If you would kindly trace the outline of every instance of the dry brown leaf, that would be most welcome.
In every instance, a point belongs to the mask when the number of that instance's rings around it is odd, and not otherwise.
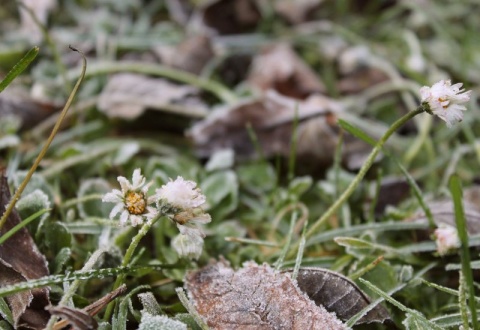
[[[48,306],[47,309],[51,314],[62,318],[76,330],[93,330],[98,329],[98,324],[96,320],[90,314],[83,310],[70,307],[66,306]]]
[[[203,23],[211,29],[222,35],[246,33],[254,29],[261,19],[261,14],[256,2],[253,0],[219,0],[217,1],[209,1],[208,5],[203,8]]]
[[[339,319],[346,321],[367,307],[371,302],[368,296],[366,296],[356,284],[341,274],[326,269],[314,267],[307,267],[299,269],[297,280],[298,286],[302,292],[304,292],[319,306],[323,306],[328,311],[336,314]],[[386,309],[381,305],[377,305],[360,319],[356,324],[360,324],[377,322],[382,323],[386,321],[390,321],[390,316]]]
[[[27,91],[16,87],[10,86],[6,92],[0,93],[0,117],[4,117],[12,115],[20,118],[22,124],[20,128],[25,129],[31,128],[61,108],[53,103],[39,101],[31,97]]]
[[[197,271],[188,274],[185,283],[189,296],[197,310],[209,327],[216,329],[291,329],[299,330],[310,329],[325,329],[334,330],[347,328],[334,314],[327,312],[322,306],[316,306],[314,302],[304,295],[287,274],[281,273],[274,270],[267,265],[258,265],[253,262],[244,263],[244,267],[234,271],[224,259],[213,263]]]
[[[208,64],[214,56],[214,52],[209,38],[202,35],[196,35],[188,38],[178,45],[174,47],[168,46],[161,46],[154,49],[155,52],[160,55],[162,62],[166,65],[195,74],[200,74],[207,63]]]
[[[49,275],[46,258],[41,254],[26,228],[22,228],[5,242],[0,245],[0,286],[5,286],[10,285],[28,280],[35,279]],[[49,304],[48,292],[50,291],[46,288],[41,288],[14,294],[5,298],[9,304],[13,314],[16,327],[23,327],[31,329],[43,329],[51,315],[43,309]],[[2,172],[0,180],[0,210],[2,215],[11,198],[6,178]],[[17,211],[13,210],[4,225],[0,230],[0,236],[4,234],[21,222],[20,218]]]
[[[99,98],[98,107],[110,117],[117,117],[127,119],[134,119],[141,115],[147,108],[156,109],[169,110],[176,113],[181,113],[180,109],[175,110],[175,105],[179,105],[196,101],[190,98],[198,92],[196,88],[191,86],[174,84],[164,79],[152,78],[137,74],[127,73],[120,73],[112,76],[103,90]],[[182,113],[186,115],[200,116],[205,114],[205,110],[199,100],[195,107],[189,108],[189,113]]]
[[[318,77],[312,70],[294,51],[288,44],[278,44],[268,48],[261,54],[254,58],[249,76],[247,80],[253,86],[263,91],[273,89],[281,94],[295,98],[302,99],[313,93],[325,93],[325,87]]]
[[[286,157],[290,155],[291,142],[295,109],[298,109],[299,124],[297,130],[298,137],[296,150],[298,162],[315,169],[331,163],[338,140],[339,129],[336,123],[337,116],[344,112],[343,106],[334,100],[321,95],[313,95],[303,101],[297,100],[282,96],[275,92],[271,91],[258,99],[245,101],[230,108],[225,108],[217,110],[206,119],[194,125],[187,134],[192,138],[200,157],[208,157],[218,150],[225,149],[233,149],[239,159],[251,158],[255,156],[255,148],[248,134],[246,126],[250,124],[258,139],[259,144],[264,155],[268,157],[279,155]],[[362,154],[371,148],[361,141],[347,136],[343,154],[347,166],[354,166],[357,156]]]

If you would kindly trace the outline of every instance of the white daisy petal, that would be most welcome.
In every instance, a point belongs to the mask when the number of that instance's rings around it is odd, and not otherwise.
[[[124,204],[123,203],[119,203],[114,206],[114,207],[111,211],[109,215],[109,218],[112,219],[124,208]]]
[[[129,181],[125,177],[121,176],[120,176],[116,178],[118,179],[117,180],[120,184],[122,192],[123,193],[125,194],[127,191],[131,190],[131,185]]]
[[[103,199],[102,197],[102,202],[106,202],[115,203],[122,202],[122,193],[117,189],[113,189],[112,192],[110,192],[104,195]]]
[[[446,122],[448,128],[449,127],[456,123],[462,121],[463,117],[463,111],[467,110],[463,104],[469,101],[470,97],[471,91],[466,91],[460,87],[464,84],[460,83],[452,85],[450,80],[441,80],[431,87],[423,86],[420,90],[421,99],[422,103],[427,103],[432,113]]]
[[[126,210],[125,210],[121,213],[120,220],[120,224],[121,226],[125,226],[127,223],[128,219],[130,215],[128,211]]]

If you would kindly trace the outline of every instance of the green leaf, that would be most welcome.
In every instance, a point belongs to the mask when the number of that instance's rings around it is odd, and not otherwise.
[[[373,243],[364,240],[350,237],[336,237],[334,240],[336,243],[342,246],[347,247],[358,249],[374,249],[375,247]]]
[[[51,222],[44,226],[45,234],[45,243],[46,245],[54,255],[58,254],[64,247],[71,248],[72,236],[68,231],[68,230],[64,224],[60,222]]]
[[[13,325],[14,324],[13,317],[12,313],[8,305],[3,298],[0,298],[0,317],[1,317],[5,320],[11,325]],[[0,329],[4,329],[3,328],[0,323]]]
[[[299,197],[304,193],[312,186],[313,180],[310,176],[305,176],[301,177],[297,177],[292,180],[289,185],[289,192],[294,195],[298,197]]]
[[[205,178],[201,184],[202,192],[206,195],[209,206],[209,212],[212,216],[213,219],[221,219],[237,208],[238,202],[238,183],[236,174],[232,171],[228,170],[227,171],[215,172]]]
[[[455,220],[458,234],[461,244],[461,248],[460,252],[461,256],[462,270],[465,282],[463,284],[468,291],[468,300],[470,312],[472,316],[472,325],[475,330],[479,329],[477,317],[477,313],[475,303],[475,297],[473,277],[470,265],[470,261],[469,240],[468,235],[465,215],[463,207],[463,194],[460,180],[457,175],[451,175],[449,182],[449,186],[454,204],[455,216]]]
[[[354,126],[346,121],[342,119],[338,119],[338,125],[351,134],[356,137],[373,146],[376,146],[377,143],[378,142],[369,136],[363,131],[357,127]]]
[[[34,220],[50,210],[51,209],[44,209],[32,214],[32,215],[15,226],[10,230],[2,236],[0,238],[0,245],[2,244],[19,230],[27,225]]]
[[[39,47],[35,46],[11,69],[0,83],[0,93],[19,75],[28,67],[31,62],[35,59],[39,52]]]
[[[62,270],[67,261],[70,259],[72,252],[70,248],[66,247],[64,247],[59,251],[54,260],[51,269],[53,269],[53,274],[59,274]]]
[[[80,217],[84,219],[89,217],[108,218],[110,212],[112,208],[112,204],[108,203],[103,203],[100,196],[102,196],[111,190],[110,186],[106,180],[99,178],[94,179],[89,179],[82,182],[78,191],[78,203],[77,205]],[[91,197],[98,196],[98,198],[91,198]]]

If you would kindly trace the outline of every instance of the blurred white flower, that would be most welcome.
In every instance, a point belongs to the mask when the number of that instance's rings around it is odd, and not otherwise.
[[[196,183],[192,181],[186,180],[179,176],[176,180],[169,182],[160,188],[156,190],[156,194],[159,201],[163,201],[173,207],[184,210],[200,207],[206,201],[206,197],[202,194],[199,188],[196,188]]]
[[[158,211],[153,207],[148,206],[155,202],[156,197],[154,196],[148,197],[147,193],[151,183],[145,183],[146,179],[141,174],[140,169],[135,169],[132,178],[132,184],[124,176],[119,176],[117,179],[121,186],[121,190],[115,189],[105,195],[102,200],[104,202],[116,203],[109,216],[111,220],[119,213],[121,212],[120,219],[120,225],[126,225],[129,221],[132,226],[143,224],[145,220],[149,221],[158,215]]]
[[[191,259],[198,259],[202,253],[203,245],[203,238],[199,236],[192,236],[180,234],[174,238],[172,242],[172,246],[180,257],[183,257]]]
[[[434,231],[434,235],[436,242],[437,248],[437,252],[442,256],[446,254],[450,251],[459,247],[460,243],[458,235],[456,228],[449,225],[444,224],[440,224],[440,226]]]
[[[421,99],[422,103],[427,103],[431,112],[446,122],[448,128],[457,122],[463,121],[463,111],[467,110],[463,104],[469,101],[470,97],[471,91],[466,91],[460,87],[464,84],[460,83],[452,85],[450,80],[442,80],[429,87],[425,86],[420,89]]]
[[[190,258],[199,258],[203,247],[203,239],[205,235],[200,226],[211,222],[211,216],[200,207],[206,202],[206,198],[202,193],[195,182],[186,180],[181,177],[177,177],[177,179],[169,182],[156,191],[157,201],[157,206],[161,213],[167,216],[176,223],[177,227],[181,234],[175,238],[175,242],[171,242],[178,254]]]

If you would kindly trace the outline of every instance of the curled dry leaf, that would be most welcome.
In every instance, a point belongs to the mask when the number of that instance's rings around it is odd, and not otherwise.
[[[207,5],[203,8],[203,15],[202,13],[203,22],[206,26],[219,34],[224,35],[245,33],[254,29],[261,19],[261,13],[256,1],[252,0],[220,0],[216,1],[209,1]]]
[[[0,286],[4,286],[39,278],[49,274],[46,258],[41,254],[25,226],[0,246]],[[10,305],[14,318],[15,327],[22,327],[32,329],[43,329],[51,315],[43,309],[49,304],[48,289],[42,288],[14,294],[6,297],[6,301]],[[7,182],[7,178],[1,172],[0,185],[0,214],[3,214],[11,198]],[[4,225],[0,230],[0,236],[4,234],[21,222],[20,218],[17,211],[13,210]]]
[[[89,314],[83,310],[70,307],[66,306],[48,306],[47,309],[52,315],[58,316],[65,320],[69,324],[73,326],[73,329],[80,330],[94,330],[98,328],[98,324],[96,320]]]
[[[181,105],[193,100],[189,98],[197,93],[197,89],[191,86],[174,84],[164,79],[152,78],[137,74],[127,73],[120,73],[112,76],[103,90],[98,101],[98,107],[110,117],[118,117],[126,119],[134,119],[141,115],[147,108],[167,110],[177,113],[190,116],[202,116],[206,113],[199,101],[196,106],[189,109],[189,113],[182,113],[179,107],[177,110],[174,105]]]
[[[349,279],[339,273],[325,269],[313,267],[300,268],[297,278],[298,287],[311,299],[319,306],[323,306],[327,311],[335,313],[337,317],[343,321],[346,321],[361,311],[370,304],[370,300],[366,294],[362,292],[358,286]],[[385,321],[390,320],[389,314],[383,306],[377,305],[359,320],[357,324],[377,322],[383,323]]]
[[[95,319],[92,318],[112,301],[127,291],[127,286],[123,283],[120,287],[104,296],[96,301],[80,310],[78,309],[66,308],[66,306],[57,306],[55,307],[51,306],[47,309],[54,315],[60,316],[64,318],[53,325],[52,330],[59,330],[65,328],[68,324],[76,325],[78,329],[85,329],[82,326],[92,325],[92,329],[96,329],[97,325]]]
[[[312,70],[294,51],[288,44],[279,44],[268,48],[261,54],[254,58],[249,76],[247,80],[253,86],[263,91],[273,89],[281,94],[292,97],[302,99],[313,93],[321,93],[325,92],[325,87],[318,77]]]
[[[188,38],[178,45],[174,47],[168,46],[159,46],[154,51],[159,54],[163,64],[195,74],[200,74],[205,66],[211,61],[214,56],[214,52],[209,38],[202,35],[195,35]]]
[[[296,151],[298,163],[312,168],[304,170],[316,170],[331,163],[339,137],[339,129],[336,118],[344,112],[343,104],[322,95],[313,95],[302,101],[297,100],[282,96],[273,91],[269,91],[262,98],[245,101],[230,108],[219,109],[204,120],[194,125],[187,134],[194,142],[199,157],[209,157],[215,152],[222,149],[233,149],[238,159],[253,158],[256,154],[255,148],[248,134],[247,126],[251,125],[264,155],[268,157],[275,155],[289,156],[291,149],[291,140],[293,132],[293,124],[296,108],[298,112],[297,143]],[[343,151],[343,159],[348,167],[354,166],[359,155],[363,155],[370,147],[363,142],[350,136],[346,136]]]
[[[214,329],[293,329],[297,330],[312,329],[325,329],[334,330],[347,328],[340,320],[320,306],[316,306],[314,302],[305,296],[287,274],[281,273],[274,270],[267,265],[258,265],[253,262],[246,262],[243,267],[235,272],[224,259],[211,264],[197,271],[188,274],[185,281],[185,285],[193,304],[208,326]]]

